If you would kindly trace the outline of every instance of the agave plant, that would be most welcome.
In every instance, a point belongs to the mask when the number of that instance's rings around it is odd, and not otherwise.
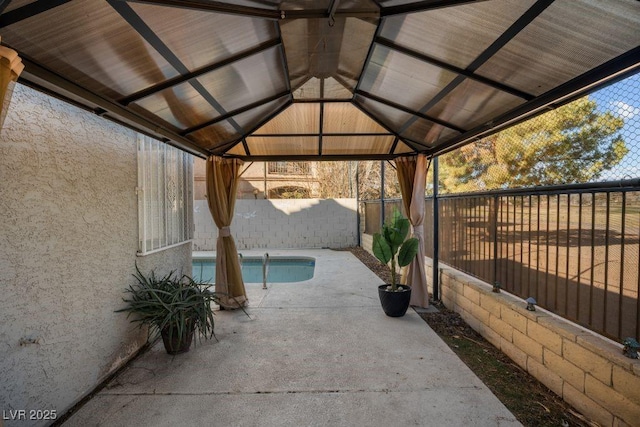
[[[162,334],[167,352],[173,354],[188,350],[193,333],[197,332],[199,337],[207,339],[214,336],[214,318],[211,303],[218,303],[219,295],[211,291],[211,285],[194,281],[191,277],[184,275],[178,279],[175,270],[158,279],[153,271],[147,276],[143,275],[136,264],[136,283],[128,287],[125,291],[130,297],[122,299],[128,306],[116,311],[135,315],[134,322],[149,326],[149,334],[152,338]],[[186,345],[186,349],[180,350],[177,346]]]
[[[397,291],[397,269],[406,266],[414,259],[418,252],[418,239],[414,237],[406,239],[409,232],[410,224],[409,220],[402,215],[398,210],[395,210],[389,222],[383,224],[381,233],[375,233],[373,237],[373,252],[377,259],[386,264],[390,263],[392,281],[391,286],[392,291]]]

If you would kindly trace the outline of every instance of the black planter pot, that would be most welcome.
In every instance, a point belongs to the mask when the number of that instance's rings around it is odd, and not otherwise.
[[[388,291],[386,287],[390,285],[385,284],[378,287],[379,298],[383,309],[386,315],[392,317],[400,317],[404,316],[409,306],[411,294],[411,287],[404,285],[398,285],[398,289],[402,289],[402,291],[398,290],[397,292]]]
[[[187,326],[187,330],[185,334],[181,336],[178,332],[178,328],[174,325],[165,327],[161,332],[161,334],[164,346],[167,353],[173,355],[184,353],[189,351],[191,345],[194,332],[194,326],[190,322]]]

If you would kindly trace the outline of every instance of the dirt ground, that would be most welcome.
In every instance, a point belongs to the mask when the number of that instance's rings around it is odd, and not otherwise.
[[[420,316],[449,346],[460,358],[490,389],[524,426],[538,427],[599,426],[596,423],[589,421],[559,397],[514,363],[505,355],[472,329],[458,314],[448,309],[440,302],[432,302],[438,309],[439,313],[425,313]],[[385,282],[390,281],[389,268],[363,249],[358,247],[347,249]]]

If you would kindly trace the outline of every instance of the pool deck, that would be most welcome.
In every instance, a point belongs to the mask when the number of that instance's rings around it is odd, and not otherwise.
[[[157,343],[146,353],[133,362],[66,422],[64,426],[172,426],[176,425],[271,426],[520,426],[516,419],[412,309],[402,319],[384,316],[377,295],[377,285],[383,282],[349,252],[326,250],[268,250],[271,256],[311,256],[316,258],[315,276],[306,282],[270,284],[265,291],[260,284],[247,284],[250,318],[237,311],[217,311],[215,329],[218,340],[203,341],[186,354],[173,357],[166,354],[161,343]],[[244,256],[263,255],[263,251],[242,251]]]

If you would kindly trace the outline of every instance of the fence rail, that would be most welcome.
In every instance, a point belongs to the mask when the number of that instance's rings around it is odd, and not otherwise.
[[[582,185],[439,196],[439,261],[489,283],[499,283],[504,290],[524,298],[534,297],[540,306],[603,335],[619,340],[629,337],[640,339],[640,213],[640,180]],[[365,202],[365,233],[378,231],[381,220],[380,209],[382,202]],[[433,218],[432,199],[426,198],[425,248],[429,257],[433,255]],[[401,209],[400,200],[388,200],[384,202],[386,216],[395,208]]]

